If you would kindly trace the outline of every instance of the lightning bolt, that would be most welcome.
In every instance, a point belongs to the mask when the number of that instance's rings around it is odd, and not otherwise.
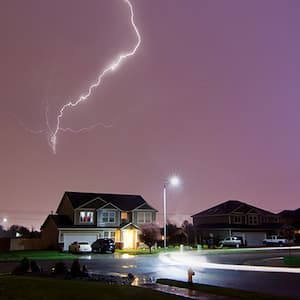
[[[121,54],[99,74],[96,81],[91,83],[87,90],[87,92],[80,95],[78,99],[67,103],[62,106],[57,116],[56,121],[56,125],[54,130],[51,130],[48,123],[48,127],[50,132],[49,144],[52,149],[54,154],[56,153],[57,140],[57,136],[60,131],[64,131],[68,130],[61,127],[61,121],[64,115],[64,112],[68,109],[77,107],[81,103],[88,100],[94,89],[96,89],[101,83],[106,74],[115,70],[125,59],[130,57],[134,55],[138,49],[141,43],[141,36],[137,27],[134,20],[134,12],[132,4],[129,0],[122,0],[127,4],[130,11],[130,18],[131,24],[135,32],[137,39],[137,41],[133,48],[127,52],[123,54]]]

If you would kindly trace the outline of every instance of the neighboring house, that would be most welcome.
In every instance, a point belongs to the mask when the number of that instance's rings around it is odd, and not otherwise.
[[[299,208],[295,210],[285,210],[279,213],[278,215],[280,219],[280,222],[284,224],[284,226],[282,229],[284,232],[284,229],[292,231],[295,239],[298,243],[300,240],[300,208]]]
[[[48,248],[60,246],[64,251],[68,250],[69,245],[75,241],[86,241],[91,243],[100,238],[110,238],[114,240],[118,248],[136,248],[139,244],[139,233],[141,225],[155,223],[157,210],[152,207],[139,195],[132,195],[93,193],[65,192],[55,214],[52,214],[47,217],[41,228],[41,233],[42,239]]]
[[[243,237],[244,242],[249,246],[257,246],[262,245],[262,241],[268,234],[277,234],[279,231],[281,226],[278,215],[273,213],[250,205],[237,200],[229,200],[192,216],[193,222],[197,229],[197,234],[201,240],[206,240],[213,239],[214,243],[216,243],[220,240],[232,236],[238,236]]]

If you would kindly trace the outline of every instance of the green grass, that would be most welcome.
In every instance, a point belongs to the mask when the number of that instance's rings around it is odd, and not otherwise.
[[[19,261],[25,257],[32,260],[49,260],[54,259],[52,260],[63,259],[73,259],[78,256],[76,256],[72,254],[51,250],[26,250],[22,251],[18,251],[0,252],[0,261]]]
[[[13,300],[61,300],[71,300],[94,299],[108,300],[125,299],[136,300],[134,299],[151,300],[158,300],[162,299],[169,300],[182,299],[181,297],[161,293],[150,289],[128,286],[114,285],[110,285],[97,282],[91,282],[75,280],[60,280],[54,279],[33,277],[13,276],[0,276],[0,300],[8,299]]]
[[[296,298],[283,297],[254,292],[252,292],[236,289],[220,287],[208,285],[200,284],[193,284],[191,287],[188,283],[174,280],[164,279],[157,279],[157,283],[173,286],[184,288],[187,288],[200,291],[206,293],[216,295],[220,295],[235,299],[251,300],[255,299],[256,300],[295,300]]]
[[[290,267],[300,267],[300,256],[286,256],[285,258],[284,256],[284,261],[285,265],[289,266]]]

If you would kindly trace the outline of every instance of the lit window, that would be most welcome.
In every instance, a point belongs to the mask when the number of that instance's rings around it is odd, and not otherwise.
[[[126,220],[127,218],[127,212],[123,211],[121,213],[121,218],[122,220]]]
[[[80,214],[80,223],[93,223],[93,212],[83,211],[81,211]]]
[[[116,215],[114,211],[106,211],[108,212],[103,212],[102,215],[102,223],[115,223],[116,221]]]

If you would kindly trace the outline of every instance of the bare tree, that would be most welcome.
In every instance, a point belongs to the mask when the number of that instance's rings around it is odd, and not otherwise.
[[[146,244],[149,248],[149,252],[151,253],[151,249],[160,238],[160,229],[157,225],[153,224],[146,224],[148,225],[143,225],[141,228],[140,240]]]

